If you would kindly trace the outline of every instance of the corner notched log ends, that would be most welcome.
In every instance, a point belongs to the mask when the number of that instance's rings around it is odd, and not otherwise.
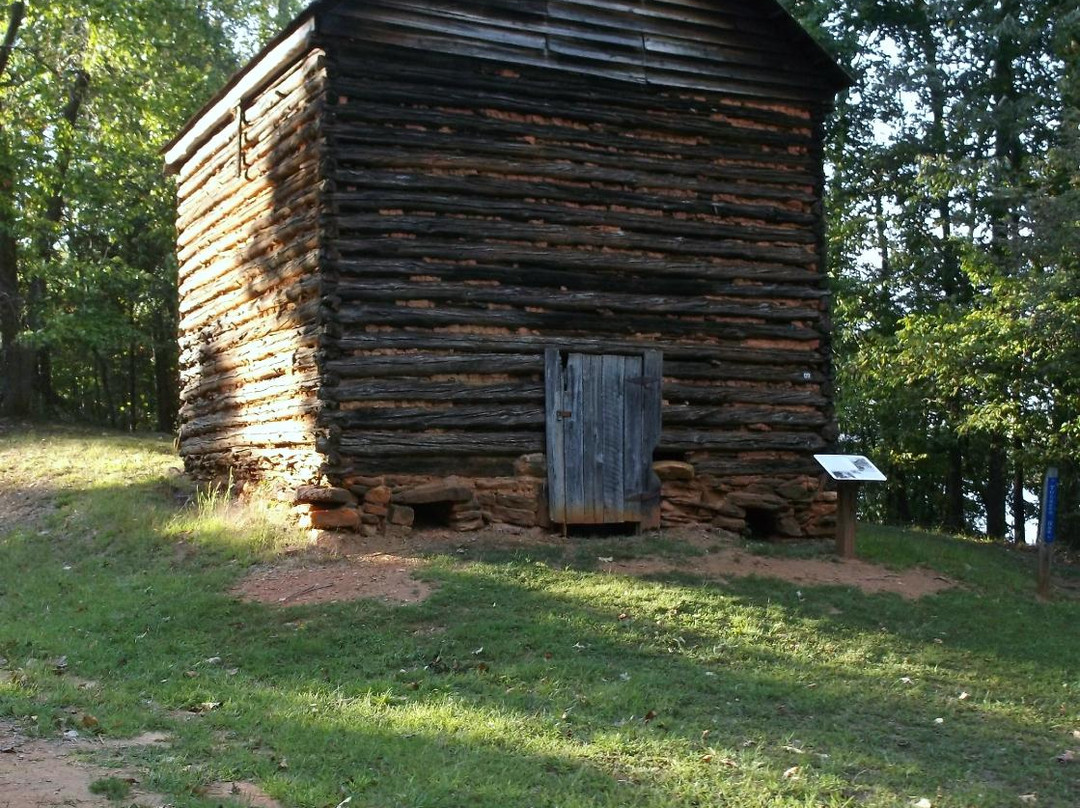
[[[831,536],[836,505],[810,455],[834,442],[827,294],[823,276],[822,125],[834,95],[849,79],[773,0],[653,1],[629,6],[613,0],[537,3],[502,0],[322,0],[313,4],[225,86],[166,148],[166,165],[177,176],[182,398],[181,454],[193,475],[272,479],[297,488],[297,510],[311,527],[374,531],[440,525],[468,531],[493,521],[528,528],[565,520],[692,523],[769,536]],[[549,354],[564,358],[577,381],[552,385],[545,369]],[[553,413],[560,421],[559,458],[548,451]],[[551,481],[573,477],[575,488],[554,500]],[[618,398],[622,424],[599,416]],[[566,467],[566,448],[586,454]]]

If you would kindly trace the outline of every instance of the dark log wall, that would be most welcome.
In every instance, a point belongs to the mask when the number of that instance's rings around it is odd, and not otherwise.
[[[814,474],[811,454],[832,438],[825,358],[825,297],[821,268],[821,104],[652,87],[419,52],[407,57],[372,45],[327,42],[331,87],[327,124],[333,222],[324,274],[342,334],[325,345],[327,449],[333,476],[385,473],[511,475],[515,457],[544,449],[543,350],[548,345],[589,352],[664,351],[664,406],[660,456],[690,460],[702,475]]]
[[[364,0],[321,1],[314,5],[173,142],[179,158],[183,451],[189,469],[201,474],[239,473],[305,482],[324,476],[364,501],[348,522],[363,526],[411,523],[410,486],[453,473],[473,478],[476,495],[454,500],[452,517],[471,527],[491,519],[530,524],[537,519],[545,429],[544,350],[551,346],[585,353],[663,352],[663,461],[665,523],[709,520],[716,526],[798,535],[826,531],[828,508],[811,455],[835,439],[829,383],[827,304],[823,281],[822,120],[845,76],[772,0]],[[245,105],[242,118],[218,125],[231,98],[280,67],[280,75]],[[316,49],[295,61],[297,40]]]
[[[321,120],[325,106],[325,73],[323,53],[315,51],[290,66],[235,114],[232,121],[209,133],[179,169],[178,245],[180,288],[181,408],[180,451],[189,470],[200,476],[281,477],[293,483],[317,479],[322,458],[315,449],[318,375],[315,358],[320,324],[318,261],[320,244],[322,147]]]

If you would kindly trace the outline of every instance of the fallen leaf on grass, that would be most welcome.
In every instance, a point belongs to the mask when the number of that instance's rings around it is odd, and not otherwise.
[[[221,706],[221,702],[206,701],[189,708],[189,712],[198,714],[207,713],[217,709]]]

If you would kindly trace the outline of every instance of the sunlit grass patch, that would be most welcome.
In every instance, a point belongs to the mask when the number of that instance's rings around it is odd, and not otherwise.
[[[915,601],[838,586],[804,586],[761,577],[711,581],[671,575],[651,580],[596,570],[589,558],[698,559],[703,549],[662,534],[546,542],[535,549],[519,539],[493,553],[452,542],[427,547],[419,576],[439,585],[427,600],[403,606],[370,600],[306,605],[248,603],[229,593],[253,560],[265,561],[296,536],[275,526],[278,506],[184,486],[166,441],[75,432],[61,435],[38,465],[22,456],[44,451],[36,437],[0,438],[0,455],[19,463],[29,487],[48,486],[55,508],[6,533],[0,551],[0,714],[18,719],[23,730],[54,738],[66,731],[108,742],[153,730],[168,733],[169,742],[126,749],[99,744],[110,765],[140,771],[140,780],[179,806],[217,806],[208,787],[221,782],[251,781],[287,806],[481,806],[896,806],[925,796],[936,806],[1013,806],[1019,794],[1038,793],[1040,805],[1080,805],[1080,785],[1056,759],[1080,728],[1076,602],[1036,603],[1023,558],[991,546],[914,532],[860,526],[860,554],[895,566],[925,565],[964,582],[964,587]],[[76,457],[98,458],[104,469],[80,482]]]
[[[285,549],[303,546],[309,542],[305,532],[298,527],[290,511],[289,503],[266,487],[250,487],[241,495],[234,494],[229,483],[201,485],[195,488],[187,505],[169,519],[163,527],[163,532],[171,537],[248,556],[267,557]]]

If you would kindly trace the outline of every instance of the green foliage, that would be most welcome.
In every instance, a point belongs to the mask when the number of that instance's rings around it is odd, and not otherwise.
[[[0,225],[16,235],[18,246],[19,343],[36,352],[39,371],[46,356],[50,370],[36,380],[36,412],[92,420],[114,425],[171,427],[175,409],[175,328],[174,191],[163,171],[160,150],[184,122],[301,3],[233,0],[194,3],[189,0],[51,0],[30,3],[6,75],[0,77],[0,161],[15,178],[9,207],[0,203]],[[72,122],[64,114],[77,76],[88,78],[88,90]],[[8,377],[7,388],[19,381]]]
[[[868,493],[868,513],[882,519],[966,529],[979,522],[1004,526],[1006,466],[1032,489],[1047,463],[1066,463],[1076,454],[1080,405],[1076,380],[1080,327],[1075,293],[1078,245],[1077,54],[1078,12],[1072,2],[1017,0],[988,4],[954,0],[839,0],[818,5],[814,19],[825,21],[859,81],[837,107],[830,147],[830,257],[836,292],[838,415],[847,446],[879,458],[891,482]],[[1080,500],[1069,500],[1064,509],[1077,512]]]

